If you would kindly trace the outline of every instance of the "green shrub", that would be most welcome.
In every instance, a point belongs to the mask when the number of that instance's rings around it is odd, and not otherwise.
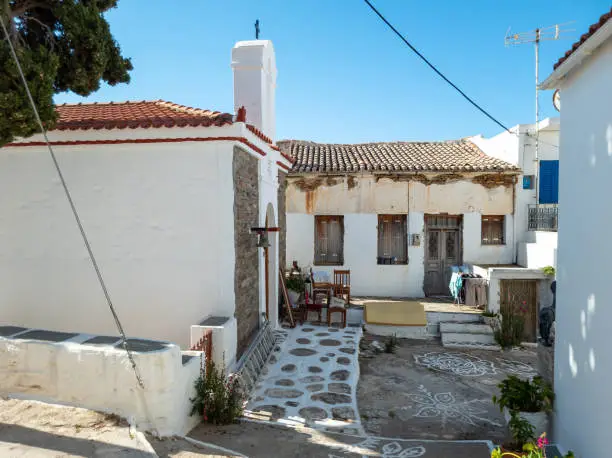
[[[201,374],[195,382],[196,396],[190,399],[192,403],[192,409],[190,415],[199,414],[203,422],[220,425],[234,423],[242,416],[245,396],[241,388],[237,377],[233,375],[226,377],[224,369],[219,370],[216,366],[214,362],[210,361],[205,364],[201,371]]]
[[[384,349],[385,353],[395,353],[397,348],[399,345],[399,340],[395,334],[393,335],[388,337],[385,341],[384,345]]]
[[[528,421],[523,418],[519,416],[518,412],[511,412],[511,418],[509,424],[509,428],[517,448],[522,448],[525,444],[534,439],[535,432],[535,428]]]
[[[525,325],[525,321],[523,317],[519,315],[511,313],[502,313],[501,318],[494,328],[494,337],[496,342],[504,349],[520,346],[523,339]]]
[[[497,316],[499,314],[492,312],[488,311],[484,311],[480,314],[484,317],[490,317],[492,318]]]
[[[554,393],[551,385],[543,380],[540,376],[534,377],[532,381],[527,380],[523,380],[516,376],[510,375],[498,385],[501,391],[500,397],[493,396],[493,403],[499,405],[501,411],[506,407],[512,413],[517,411],[528,412],[538,412],[542,411],[549,412],[552,410],[552,406],[554,399]]]
[[[301,293],[305,290],[305,281],[302,275],[299,275],[289,275],[285,281],[285,285],[288,290],[292,290],[296,292]]]
[[[546,266],[541,269],[544,274],[554,277],[556,272],[555,268],[552,266]]]

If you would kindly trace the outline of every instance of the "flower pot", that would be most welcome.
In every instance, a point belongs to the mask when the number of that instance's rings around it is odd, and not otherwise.
[[[543,411],[538,412],[519,412],[519,417],[529,422],[534,428],[534,436],[538,437],[542,434],[547,431],[548,427],[548,414]],[[508,409],[504,407],[503,412],[507,425],[510,421],[511,415]]]
[[[295,291],[290,289],[288,289],[287,292],[287,294],[292,304],[297,304],[300,298],[301,294],[301,293]]]

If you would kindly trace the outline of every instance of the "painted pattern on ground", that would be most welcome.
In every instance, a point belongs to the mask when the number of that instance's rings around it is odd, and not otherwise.
[[[359,375],[358,352],[358,343],[361,337],[362,329],[349,327],[340,329],[306,324],[287,331],[286,339],[276,345],[273,354],[248,402],[245,412],[247,418],[290,424],[334,429],[339,428],[349,432],[360,433],[361,429],[356,402],[356,388]]]

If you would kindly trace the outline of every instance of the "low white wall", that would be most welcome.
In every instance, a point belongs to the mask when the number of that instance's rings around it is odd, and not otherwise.
[[[536,241],[531,243],[521,243],[519,246],[519,254],[518,263],[522,266],[529,268],[537,269],[548,266],[556,267],[557,261],[557,253],[558,237],[557,232],[547,232],[539,231],[533,233]]]
[[[538,280],[539,295],[538,302],[543,306],[551,305],[552,301],[552,296],[550,292],[550,286],[551,278],[538,269],[514,268],[492,268],[484,269],[474,265],[474,272],[488,279],[488,299],[487,310],[497,314],[500,310],[500,281],[516,279],[525,280]]]
[[[237,340],[237,321],[234,317],[230,317],[224,324],[217,326],[195,325],[191,325],[191,341],[190,346],[192,347],[199,342],[207,330],[212,330],[212,359],[218,367],[224,367],[231,371],[236,362]]]
[[[136,423],[139,429],[155,431],[163,436],[187,433],[199,420],[198,416],[190,417],[191,402],[189,398],[194,396],[194,383],[199,374],[200,366],[199,357],[194,357],[183,367],[181,352],[178,346],[169,343],[163,350],[143,353],[133,351],[133,356],[145,385],[144,391],[139,387],[127,355],[123,349],[109,346],[85,345],[77,342],[93,337],[89,335],[80,335],[68,341],[59,343],[0,337],[0,394],[76,406],[116,414]]]

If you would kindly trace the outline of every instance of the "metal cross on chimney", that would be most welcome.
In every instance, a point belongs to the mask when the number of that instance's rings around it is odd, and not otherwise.
[[[255,22],[255,32],[256,40],[260,39],[259,38],[260,30],[259,25],[259,21],[258,18]]]

